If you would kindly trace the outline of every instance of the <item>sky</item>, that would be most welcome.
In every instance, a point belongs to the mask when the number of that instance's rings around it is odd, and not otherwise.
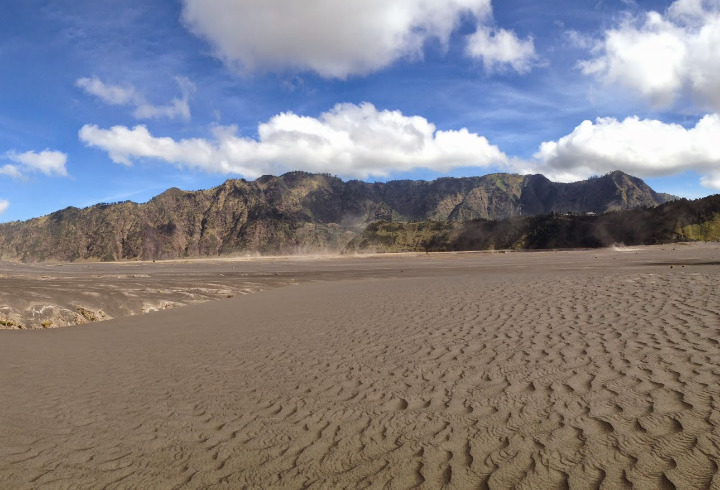
[[[553,0],[186,0],[25,0],[0,3],[0,222],[29,219],[69,206],[84,207],[102,202],[145,201],[171,187],[192,190],[211,188],[232,177],[249,179],[296,170],[328,173],[344,179],[375,181],[481,175],[497,172],[542,173],[554,181],[570,182],[618,170],[643,178],[655,190],[693,199],[720,192],[720,0]]]

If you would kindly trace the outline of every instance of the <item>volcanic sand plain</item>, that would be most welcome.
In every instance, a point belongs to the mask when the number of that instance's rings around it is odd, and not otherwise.
[[[578,251],[295,258],[112,264],[1,265],[0,272],[1,305],[28,323],[27,305],[111,312],[115,319],[64,328],[0,331],[0,488],[9,488],[467,488],[720,488],[720,244],[681,245]],[[214,297],[222,299],[138,315],[143,305],[186,298],[190,304]]]

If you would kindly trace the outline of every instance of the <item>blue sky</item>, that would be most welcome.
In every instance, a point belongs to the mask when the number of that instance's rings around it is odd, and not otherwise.
[[[0,4],[0,221],[27,219],[69,206],[128,200],[142,202],[172,186],[192,190],[212,187],[228,179],[303,169],[368,180],[478,175],[495,172],[542,173],[554,180],[573,181],[619,169],[645,179],[656,190],[694,198],[716,193],[720,185],[720,0],[639,1],[423,0],[243,0],[26,0]]]

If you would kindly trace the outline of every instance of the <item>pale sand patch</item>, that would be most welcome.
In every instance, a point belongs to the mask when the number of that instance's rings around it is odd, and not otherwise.
[[[716,476],[720,454],[720,312],[718,246],[710,245],[678,249],[644,248],[632,254],[603,251],[422,257],[290,266],[283,271],[322,280],[148,315],[50,331],[2,331],[0,337],[0,479],[8,488],[69,487],[167,488],[370,487],[495,488],[621,488],[633,485],[639,488],[703,488],[720,483]],[[266,273],[278,273],[276,264],[258,266]]]
[[[7,328],[23,329],[64,327],[145,313],[180,306],[231,297],[291,283],[290,278],[268,273],[244,272],[236,271],[233,263],[201,261],[194,261],[153,263],[135,262],[120,263],[22,264],[0,263],[0,329]]]

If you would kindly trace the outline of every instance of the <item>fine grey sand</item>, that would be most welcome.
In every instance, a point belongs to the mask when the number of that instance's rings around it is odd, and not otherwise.
[[[566,488],[719,488],[720,434],[720,247],[711,244],[594,251],[491,254],[445,254],[424,256],[213,263],[210,269],[283,276],[301,284],[148,314],[59,329],[0,332],[0,488],[356,488]]]

